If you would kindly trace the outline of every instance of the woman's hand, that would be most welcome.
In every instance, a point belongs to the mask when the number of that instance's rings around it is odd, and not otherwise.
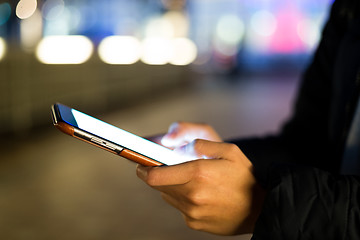
[[[160,191],[164,200],[182,212],[186,222],[189,227],[194,229],[222,235],[229,235],[245,233],[249,233],[253,231],[254,225],[260,212],[264,196],[264,192],[257,183],[252,173],[252,165],[239,148],[235,145],[221,142],[212,142],[204,140],[195,140],[194,142],[183,147],[181,149],[188,152],[192,152],[199,156],[206,156],[207,159],[197,160],[174,166],[158,167],[146,167],[138,165],[137,170],[137,175],[150,186]]]

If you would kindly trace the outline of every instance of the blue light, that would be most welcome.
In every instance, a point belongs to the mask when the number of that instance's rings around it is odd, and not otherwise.
[[[1,3],[0,6],[0,25],[2,25],[6,23],[10,17],[11,13],[11,8],[9,3]]]

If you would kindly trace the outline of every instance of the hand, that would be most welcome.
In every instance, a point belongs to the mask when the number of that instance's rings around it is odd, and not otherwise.
[[[221,142],[222,140],[220,136],[217,133],[210,125],[197,123],[181,122],[176,122],[171,124],[167,134],[165,134],[161,140],[161,144],[167,147],[172,148],[176,148],[187,144],[197,139],[201,139],[218,142]]]
[[[162,146],[161,141],[164,136],[164,134],[158,134],[160,135],[155,135],[144,137],[146,139],[153,142],[159,144],[160,146],[161,144]]]
[[[208,159],[204,159],[188,162],[180,165],[161,167],[146,167],[138,165],[136,174],[150,186],[160,191],[164,200],[182,212],[186,222],[189,227],[194,229],[222,235],[232,235],[236,234],[249,233],[253,231],[255,223],[260,212],[264,196],[264,190],[257,184],[252,172],[252,164],[237,146],[232,144],[212,142],[204,140],[196,140],[195,142],[186,146],[185,148],[192,148],[185,150],[195,152],[199,156],[206,155]]]

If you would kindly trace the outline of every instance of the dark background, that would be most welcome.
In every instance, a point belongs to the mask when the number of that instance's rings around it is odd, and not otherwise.
[[[261,0],[195,0],[191,1],[179,0],[136,0],[132,1],[118,0],[80,0],[14,1],[0,0],[0,230],[0,239],[7,239],[223,239],[240,237],[221,237],[193,231],[187,228],[178,212],[163,202],[159,194],[148,187],[136,177],[133,163],[64,135],[52,126],[49,106],[55,102],[61,102],[102,119],[136,134],[147,136],[165,132],[171,123],[178,120],[204,122],[213,125],[224,139],[257,135],[275,134],[289,116],[302,71],[310,61],[311,54],[317,44],[322,26],[327,17],[327,11],[332,1],[328,0],[275,1]],[[182,38],[190,39],[197,48],[197,57],[191,63],[179,66],[168,62],[164,64],[152,64],[141,60],[129,65],[105,63],[100,57],[99,46],[103,39],[115,35],[131,36],[141,41],[149,37]],[[62,36],[77,35],[85,36],[94,45],[89,59],[80,64],[47,64],[37,57],[37,46],[46,36]],[[16,12],[24,2],[36,2],[37,11],[24,20]],[[175,13],[182,18],[169,27],[168,20],[169,13]],[[51,56],[56,56],[55,48],[47,50]]]

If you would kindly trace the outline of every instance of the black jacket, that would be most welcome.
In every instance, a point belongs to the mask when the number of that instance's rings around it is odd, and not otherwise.
[[[258,179],[268,191],[262,211],[255,228],[253,239],[355,239],[360,239],[360,178],[356,176],[343,176],[339,173],[346,140],[359,96],[360,84],[360,0],[338,0],[333,4],[329,20],[324,29],[322,39],[315,54],[312,62],[303,76],[303,81],[299,91],[293,116],[284,127],[280,135],[263,138],[239,140],[234,141],[254,164],[255,174]]]

